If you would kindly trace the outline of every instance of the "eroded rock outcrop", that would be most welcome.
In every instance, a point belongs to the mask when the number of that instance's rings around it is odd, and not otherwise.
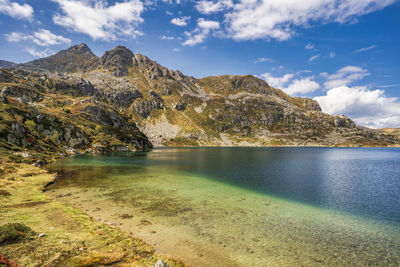
[[[128,74],[128,69],[133,66],[133,55],[132,51],[123,46],[117,46],[112,50],[105,52],[105,53],[101,58],[101,63],[104,68],[110,71],[116,76],[118,77],[125,76]]]

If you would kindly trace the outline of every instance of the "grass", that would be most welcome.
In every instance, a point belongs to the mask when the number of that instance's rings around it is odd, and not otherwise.
[[[99,223],[79,209],[51,198],[42,191],[46,184],[54,180],[57,175],[27,164],[19,164],[7,162],[2,162],[2,171],[0,178],[0,187],[9,194],[0,194],[0,254],[13,261],[23,266],[153,266],[158,259],[162,259],[171,266],[183,266],[182,262],[159,255],[150,245],[114,227]],[[39,237],[39,233],[44,233],[43,237]]]

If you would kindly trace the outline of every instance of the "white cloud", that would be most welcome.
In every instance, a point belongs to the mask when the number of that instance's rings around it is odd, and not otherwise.
[[[215,1],[200,0],[202,1],[197,2],[196,7],[196,8],[200,13],[205,14],[209,14],[219,12],[233,6],[233,4],[232,0],[222,0],[214,2]]]
[[[318,101],[323,111],[333,115],[345,115],[354,120],[357,124],[373,128],[392,127],[400,127],[400,102],[398,98],[391,97],[387,97],[384,90],[376,89],[371,89],[366,86],[351,86],[351,83],[362,79],[369,74],[367,70],[356,66],[345,66],[337,71],[335,74],[321,73],[320,76],[326,79],[325,86],[327,88],[326,95],[314,97],[314,100]]]
[[[191,32],[185,32],[186,37],[187,37],[186,41],[184,41],[182,45],[194,46],[203,42],[211,32],[220,28],[220,24],[216,21],[206,20],[200,17],[197,21],[197,27]]]
[[[291,73],[286,74],[281,77],[274,77],[269,73],[265,73],[261,75],[266,81],[270,86],[281,89],[286,93],[290,95],[307,94],[315,91],[319,89],[320,85],[315,81],[313,76],[309,77],[301,77],[297,79],[292,80],[296,75]],[[297,76],[299,73],[296,74]]]
[[[371,50],[377,47],[377,45],[370,45],[372,46],[361,48],[359,49],[354,51],[353,54],[355,54]]]
[[[274,60],[270,58],[262,57],[259,58],[254,61],[255,64],[265,62],[272,62],[270,63],[274,62]]]
[[[133,0],[121,2],[117,2],[112,5],[108,5],[106,1],[100,0],[94,0],[90,1],[86,0],[51,0],[59,4],[62,14],[58,13],[53,17],[54,23],[65,27],[77,32],[83,33],[88,35],[95,39],[101,39],[106,41],[117,40],[119,36],[128,36],[135,37],[142,34],[137,28],[139,24],[143,22],[143,18],[141,18],[141,14],[143,11],[143,3],[139,0]]]
[[[398,98],[389,97],[385,96],[385,92],[382,90],[370,90],[362,86],[351,87],[345,86],[340,86],[328,90],[325,96],[314,97],[314,100],[318,101],[323,111],[333,115],[346,115],[353,119],[357,124],[373,128],[394,127],[400,127],[400,103]]]
[[[277,88],[283,88],[288,81],[295,76],[293,75],[295,74],[285,74],[284,76],[280,77],[274,77],[269,73],[263,73],[265,74],[261,74],[261,75],[266,81],[270,86]]]
[[[310,43],[308,43],[305,47],[306,50],[310,50],[314,49],[314,45]]]
[[[315,60],[319,58],[321,56],[319,55],[313,55],[315,56],[311,56],[308,61],[310,63]]]
[[[172,51],[175,52],[179,52],[181,50],[178,48],[173,48]]]
[[[20,33],[16,32],[12,32],[11,34],[5,34],[5,37],[7,41],[12,42],[20,42],[21,40],[25,40],[27,39],[26,36]]]
[[[290,85],[286,88],[283,89],[286,93],[290,95],[305,94],[311,93],[319,89],[321,87],[318,83],[313,80],[313,77],[305,77],[307,78],[296,79],[292,81]]]
[[[173,40],[176,39],[172,36],[166,36],[164,35],[159,38],[162,40]]]
[[[32,7],[32,6],[29,5],[25,3],[22,5],[16,2],[11,2],[8,0],[0,0],[0,13],[2,13],[15,18],[22,19],[26,19],[30,20],[33,16],[34,11]]]
[[[354,21],[358,17],[381,9],[393,3],[397,0],[306,0],[302,1],[292,0],[239,0],[229,10],[225,15],[225,21],[227,25],[229,35],[236,40],[272,39],[283,40],[287,40],[295,33],[295,29],[301,27],[307,27],[318,24],[324,24],[333,22],[340,23],[346,23]]]
[[[29,40],[33,41],[36,44],[40,46],[47,46],[61,44],[70,44],[71,40],[62,36],[58,35],[56,35],[47,30],[43,29],[39,29],[39,30],[35,32],[31,35],[29,35],[17,32],[14,32],[10,34],[5,34],[7,41],[12,42],[17,42]]]
[[[334,58],[336,54],[334,52],[330,52],[329,57],[330,58]]]
[[[369,75],[368,71],[359,67],[355,66],[345,66],[339,70],[334,74],[329,75],[326,73],[321,73],[320,75],[324,77],[327,79],[324,85],[327,89],[333,88],[341,86],[347,85],[355,81],[360,80]]]
[[[173,18],[171,21],[172,24],[179,26],[187,26],[187,24],[191,17],[189,16],[183,16],[185,17]]]
[[[36,49],[32,48],[26,48],[25,51],[34,56],[37,57],[41,58],[50,56],[50,55],[54,54],[54,52],[47,48],[46,49],[41,51],[37,51]]]

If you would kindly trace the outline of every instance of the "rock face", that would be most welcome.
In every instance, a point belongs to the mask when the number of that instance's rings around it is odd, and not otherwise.
[[[125,76],[128,74],[128,69],[133,66],[133,54],[130,50],[123,46],[117,46],[117,47],[110,51],[105,52],[105,53],[101,58],[101,63],[104,68],[110,71],[116,76],[118,77]]]
[[[51,78],[47,75],[18,70],[12,72],[0,69],[0,148],[17,151],[27,149],[46,155],[57,151],[61,154],[89,151],[125,151],[133,149],[147,149],[152,147],[151,143],[139,129],[133,121],[114,109],[112,105],[103,102],[97,96],[97,91],[91,83],[81,78],[65,78],[62,74],[60,79]]]
[[[119,46],[105,53],[99,60],[85,44],[77,45],[46,58],[20,65],[11,71],[0,70],[0,100],[3,118],[0,123],[2,145],[32,148],[33,140],[45,140],[39,147],[67,151],[83,150],[100,152],[109,151],[125,151],[132,148],[141,149],[151,148],[153,142],[158,145],[189,146],[264,146],[279,145],[302,146],[392,146],[400,144],[400,140],[392,135],[385,135],[378,131],[357,126],[352,120],[344,116],[331,116],[322,112],[318,102],[307,98],[293,97],[276,88],[272,88],[264,81],[252,75],[234,75],[212,76],[199,79],[183,75],[180,71],[167,69],[144,55],[134,53],[125,47]]]

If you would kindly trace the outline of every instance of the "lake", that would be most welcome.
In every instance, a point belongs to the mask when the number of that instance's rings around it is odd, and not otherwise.
[[[159,148],[148,152],[122,153],[98,155],[82,155],[64,159],[49,167],[60,174],[50,194],[83,209],[97,220],[116,226],[153,245],[159,252],[182,260],[192,266],[386,266],[398,266],[400,262],[400,149],[396,148]]]

